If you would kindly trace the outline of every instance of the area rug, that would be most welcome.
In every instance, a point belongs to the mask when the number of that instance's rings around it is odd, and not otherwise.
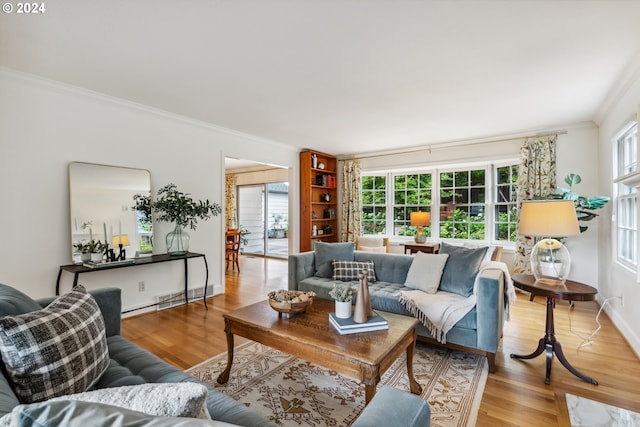
[[[640,413],[633,412],[625,409],[566,393],[566,401],[572,427],[640,427]]]
[[[227,354],[223,353],[186,371],[282,426],[325,426],[346,427],[352,424],[364,408],[364,386],[357,381],[315,364],[310,363],[255,342],[248,342],[235,348],[234,359],[228,383],[222,386],[215,381],[226,366]],[[459,351],[455,351],[418,343],[414,355],[414,376],[423,389],[422,398],[429,403],[431,410],[431,427],[474,427],[487,376],[486,357]],[[384,374],[378,387],[385,385],[409,391],[406,368],[406,358],[404,354]]]

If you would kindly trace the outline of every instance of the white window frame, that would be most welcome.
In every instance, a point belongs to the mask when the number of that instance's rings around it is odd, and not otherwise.
[[[395,175],[431,174],[432,178],[431,199],[430,209],[432,213],[431,218],[431,239],[440,241],[463,242],[468,242],[498,245],[506,247],[515,247],[515,242],[497,239],[495,231],[495,210],[497,198],[497,169],[500,167],[519,164],[519,159],[508,159],[504,160],[471,164],[445,165],[437,167],[395,171],[362,171],[362,176],[386,176],[386,235],[397,241],[410,241],[412,237],[401,236],[395,235],[394,213]],[[449,172],[474,170],[485,169],[485,191],[483,207],[485,218],[485,234],[484,239],[444,239],[439,236],[440,230],[440,220],[439,216],[440,208],[440,173]]]
[[[613,192],[615,199],[614,207],[615,213],[615,220],[612,225],[615,259],[617,263],[635,272],[638,272],[638,186],[640,186],[640,171],[638,171],[638,155],[637,122],[633,121],[628,124],[614,137],[613,144],[615,148],[614,169],[616,175],[614,179]]]

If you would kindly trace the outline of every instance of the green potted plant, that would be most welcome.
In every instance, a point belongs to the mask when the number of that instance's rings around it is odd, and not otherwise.
[[[88,253],[90,253],[90,258],[91,262],[101,262],[103,258],[105,250],[107,249],[107,244],[102,242],[98,240],[90,240],[86,245]]]
[[[573,191],[573,187],[581,182],[581,176],[577,174],[571,173],[566,176],[564,181],[569,187],[555,187],[563,193],[558,194],[554,194],[550,197],[556,199],[573,200],[575,207],[578,221],[584,222],[593,220],[595,218],[599,215],[591,211],[604,207],[609,202],[610,198],[606,196],[598,196],[590,197],[582,196]],[[581,223],[579,231],[583,232],[589,228]]]
[[[285,238],[284,232],[286,223],[286,221],[283,226],[283,215],[276,213],[272,214],[273,222],[273,226],[269,237],[274,238]]]
[[[249,242],[248,238],[246,236],[251,233],[247,228],[242,225],[239,225],[238,229],[240,233],[240,247],[242,251],[245,245],[246,246]]]
[[[195,200],[187,193],[179,191],[176,184],[170,183],[158,190],[156,200],[152,200],[150,196],[137,194],[134,196],[135,204],[134,209],[146,212],[154,211],[157,221],[174,223],[175,227],[173,231],[167,234],[166,239],[167,252],[171,255],[183,255],[187,253],[189,248],[189,236],[183,229],[188,226],[195,231],[198,220],[206,220],[221,213],[220,204],[212,203],[208,200]]]
[[[354,292],[353,288],[349,285],[345,284],[344,285],[335,283],[333,287],[329,294],[335,301],[335,313],[336,317],[341,318],[351,318],[352,300]]]
[[[91,254],[89,250],[89,245],[86,243],[82,241],[73,244],[74,249],[79,253],[80,253],[80,258],[82,262],[87,262],[91,260]]]

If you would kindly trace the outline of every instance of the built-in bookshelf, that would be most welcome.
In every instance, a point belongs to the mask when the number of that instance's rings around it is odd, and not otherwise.
[[[313,250],[313,242],[317,241],[338,242],[338,235],[337,210],[338,206],[337,193],[337,161],[335,157],[328,154],[310,150],[300,152],[300,187],[301,191],[300,198],[300,252]]]

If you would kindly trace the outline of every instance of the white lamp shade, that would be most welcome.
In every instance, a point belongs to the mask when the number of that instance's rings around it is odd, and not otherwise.
[[[114,247],[118,247],[120,243],[124,246],[129,246],[130,244],[129,239],[127,234],[124,234],[120,235],[114,235],[112,238],[112,246]]]
[[[575,209],[574,201],[569,200],[533,200],[522,202],[518,230],[519,234],[535,237],[564,237],[580,234],[580,230]]]
[[[561,283],[566,280],[570,271],[571,263],[570,255],[567,249],[561,242],[549,237],[564,237],[581,234],[573,201],[569,200],[538,200],[534,201],[522,201],[518,230],[520,234],[535,237],[545,237],[534,246],[530,256],[531,269],[536,280],[545,281],[551,283]]]

